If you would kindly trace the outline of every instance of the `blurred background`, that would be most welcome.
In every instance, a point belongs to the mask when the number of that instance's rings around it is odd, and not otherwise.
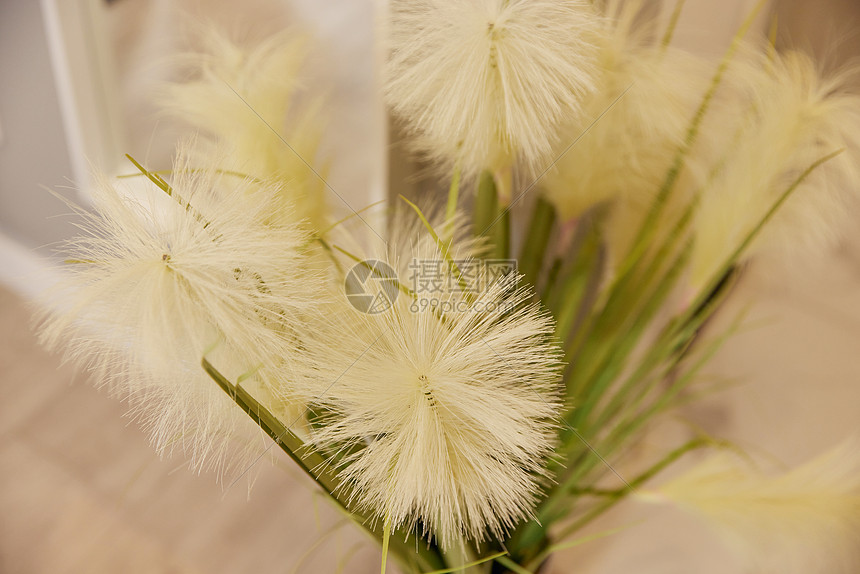
[[[166,58],[189,47],[185,23],[204,16],[237,33],[260,35],[288,26],[316,37],[307,79],[310,88],[326,89],[330,97],[323,155],[332,159],[328,182],[354,205],[365,205],[394,193],[409,193],[434,184],[414,175],[420,169],[404,153],[379,97],[380,29],[386,3],[372,0],[249,0],[240,4],[226,0],[0,0],[0,572],[378,572],[379,551],[323,502],[287,460],[263,461],[246,480],[226,489],[211,474],[193,475],[181,460],[159,461],[136,426],[123,417],[124,406],[94,389],[39,348],[31,334],[29,298],[51,284],[52,247],[75,232],[69,208],[48,189],[86,206],[91,166],[113,174],[130,173],[126,152],[155,169],[167,168],[181,125],[158,115],[151,98],[167,76]],[[754,300],[746,330],[731,340],[712,363],[711,374],[741,383],[680,415],[711,432],[795,465],[860,430],[860,231],[848,229],[842,247],[795,273],[763,267],[747,274],[723,315],[728,319]],[[670,509],[638,508],[631,503],[594,527],[650,519],[616,536],[558,555],[551,567],[555,573],[621,574],[630,572],[728,574],[743,572],[719,541],[694,521]],[[760,27],[779,17],[778,45],[810,49],[825,66],[834,66],[860,55],[860,5],[854,0],[773,0]],[[687,0],[675,42],[697,53],[718,56],[753,2],[746,0]],[[646,438],[643,451],[670,443],[678,432],[669,425]]]

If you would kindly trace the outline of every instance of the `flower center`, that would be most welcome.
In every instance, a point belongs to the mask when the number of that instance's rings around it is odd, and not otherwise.
[[[425,398],[428,402],[431,407],[437,407],[437,402],[429,385],[429,380],[425,374],[418,376],[421,390]]]

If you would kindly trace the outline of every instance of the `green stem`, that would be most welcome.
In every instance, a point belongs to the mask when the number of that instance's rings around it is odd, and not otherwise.
[[[584,399],[579,407],[570,418],[570,424],[576,428],[583,423],[597,405],[605,396],[608,390],[625,368],[629,357],[633,354],[652,321],[661,308],[672,287],[684,269],[691,249],[685,247],[660,279],[660,284],[669,286],[663,289],[656,289],[641,308],[633,312],[627,317],[620,318],[618,322],[621,326],[622,335],[619,341],[607,347],[608,351],[603,357],[584,384],[573,391],[575,396],[583,395]],[[644,281],[643,289],[651,289],[650,281]]]
[[[151,172],[147,170],[129,154],[126,154],[126,158],[145,176],[155,185],[173,199],[199,222],[202,224],[204,229],[209,227],[211,223],[207,220],[188,202],[178,194],[175,191],[162,177],[155,172]]]
[[[661,41],[661,50],[665,51],[671,43],[673,37],[685,3],[685,0],[677,0],[669,21],[667,28]]]
[[[386,574],[387,559],[391,532],[391,521],[390,514],[387,510],[384,522],[383,532],[382,549],[381,574]]]
[[[340,482],[336,476],[328,472],[325,459],[311,447],[307,445],[240,385],[235,385],[225,377],[204,357],[200,363],[205,371],[218,385],[268,435],[308,474],[323,487],[342,508],[346,509],[346,504],[334,494],[341,487]]]
[[[607,498],[579,519],[562,530],[559,534],[560,539],[565,538],[585,526],[593,520],[613,507],[623,500],[636,489],[644,484],[689,452],[713,444],[710,440],[699,438],[692,440],[672,451],[668,455],[628,483],[628,487],[615,491],[614,495]]]
[[[570,542],[552,545],[545,550],[526,566],[528,568],[537,568],[554,553],[563,550],[571,548],[612,535],[616,534],[632,526],[631,525],[621,527],[596,533],[592,535],[585,536],[581,538]]]
[[[476,199],[474,205],[474,213],[473,218],[475,235],[481,237],[487,237],[489,241],[489,255],[495,259],[508,259],[510,252],[510,215],[508,206],[499,201],[497,184],[494,175],[488,171],[484,171],[480,177]]]
[[[541,196],[537,200],[534,207],[530,224],[521,252],[518,264],[518,271],[524,276],[524,280],[529,284],[536,285],[543,265],[545,253],[556,217],[555,210],[552,205]]]
[[[676,369],[687,356],[693,339],[705,322],[719,307],[730,291],[734,281],[730,276],[710,302],[691,322],[687,331],[676,337],[674,326],[659,335],[637,367],[622,385],[591,425],[594,428],[604,428],[623,412],[634,412],[649,393],[656,390],[659,384]],[[687,379],[694,368],[688,371],[677,381],[671,387],[677,387],[679,382]],[[707,358],[717,351],[709,349],[702,357]],[[717,339],[717,343],[723,342],[727,336],[723,336]]]
[[[446,209],[446,223],[451,223],[456,214],[458,204],[461,173],[459,164],[455,169],[449,189],[448,199]]]
[[[457,566],[427,573],[428,574],[446,574],[461,573],[469,569],[498,559],[501,557],[506,556],[507,552],[501,551],[467,563]]]
[[[509,259],[511,250],[510,239],[511,235],[510,226],[510,209],[506,206],[500,205],[496,220],[491,229],[491,235],[494,247],[493,254],[493,258],[501,260],[505,260]]]
[[[498,202],[496,186],[492,173],[486,171],[481,174],[474,206],[473,222],[474,226],[474,232],[476,236],[487,236],[498,209]]]
[[[450,270],[455,274],[460,288],[466,295],[467,301],[471,304],[473,301],[473,296],[469,290],[469,287],[450,251],[451,246],[450,242],[447,243],[441,239],[419,207],[401,194],[399,197],[413,209],[433,239],[444,258]]]
[[[651,241],[659,226],[659,218],[673,191],[687,159],[698,139],[701,127],[731,62],[740,48],[744,37],[752,25],[767,0],[759,0],[744,21],[733,37],[730,46],[719,63],[708,87],[689,125],[685,138],[677,152],[670,168],[633,243],[633,247],[622,262],[618,272],[618,277],[624,277],[629,271],[629,267],[637,261],[642,253],[648,249]]]
[[[172,175],[178,173],[198,173],[213,172],[222,175],[228,175],[258,184],[264,183],[261,179],[238,171],[218,169],[198,168],[190,168],[182,170],[164,170],[150,171],[149,173],[159,176],[164,175]],[[145,173],[134,173],[130,174],[124,174],[116,175],[117,179],[125,179],[138,177],[148,175]]]
[[[204,370],[223,391],[291,458],[295,461],[304,472],[320,485],[328,497],[379,543],[384,545],[385,539],[384,528],[380,528],[379,521],[372,521],[348,508],[349,489],[330,471],[326,459],[310,445],[306,444],[240,385],[235,385],[228,380],[204,357],[200,363]],[[438,570],[446,566],[443,558],[436,548],[427,548],[420,544],[416,547],[408,545],[401,536],[394,536],[388,541],[391,549],[405,565],[424,571]]]
[[[782,206],[798,188],[817,168],[844,152],[845,150],[841,149],[824,156],[810,165],[807,169],[802,172],[771,206],[765,214],[724,262],[705,287],[698,295],[696,299],[689,308],[688,314],[695,313],[707,300],[730,270],[758,236],[767,223],[772,219]]]
[[[561,341],[576,341],[582,324],[596,300],[605,265],[605,254],[598,226],[590,216],[580,221],[573,247],[569,251],[568,257],[572,259],[562,273],[550,278],[556,283],[544,299],[556,319],[556,334]],[[573,353],[566,353],[565,361],[569,363]],[[565,345],[566,352],[572,349],[574,345]]]
[[[547,276],[540,293],[540,298],[545,304],[552,299],[556,295],[558,279],[563,266],[563,262],[561,258],[554,258],[547,272]]]
[[[522,558],[520,563],[532,563],[537,554],[530,551],[540,546],[547,547],[546,541],[550,524],[562,518],[566,513],[558,509],[569,506],[571,498],[570,488],[560,484],[551,492],[538,509],[538,521],[532,520],[521,527],[510,540],[509,548],[513,556]],[[572,534],[617,504],[631,492],[649,480],[688,452],[714,443],[706,439],[696,438],[671,452],[664,458],[628,483],[628,487],[612,491],[600,491],[608,495],[605,499],[586,514],[561,532],[557,538],[562,539]],[[580,477],[588,473],[588,459],[579,459],[575,466],[586,469],[579,473]]]
[[[579,398],[581,393],[591,394],[593,379],[617,374],[604,371],[600,367],[610,367],[617,372],[638,343],[639,338],[646,330],[653,315],[657,312],[683,270],[686,259],[689,255],[689,248],[676,255],[678,241],[682,240],[693,216],[695,205],[691,203],[675,224],[652,258],[637,262],[626,277],[609,288],[605,304],[591,319],[586,329],[582,329],[566,347],[566,358],[576,357],[576,369],[566,381],[571,396]],[[579,413],[577,421],[581,420],[585,413]]]
[[[518,574],[533,574],[532,572],[523,567],[507,556],[502,556],[495,559],[500,564],[509,569],[509,571]]]

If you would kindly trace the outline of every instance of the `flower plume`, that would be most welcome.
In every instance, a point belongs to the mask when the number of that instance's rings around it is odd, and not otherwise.
[[[856,442],[848,441],[799,467],[778,475],[768,475],[752,467],[750,463],[723,453],[713,456],[683,475],[658,488],[655,492],[641,494],[646,500],[670,502],[701,516],[720,530],[740,553],[754,566],[767,567],[767,571],[808,573],[812,571],[831,572],[857,571],[850,567],[850,558],[857,550],[856,534],[860,524],[860,458]]]
[[[64,301],[47,309],[41,328],[41,339],[51,347],[63,349],[67,359],[93,372],[98,382],[129,398],[133,410],[150,429],[157,449],[167,451],[177,444],[185,447],[197,467],[207,463],[221,468],[230,442],[250,443],[259,438],[259,430],[206,375],[199,363],[207,352],[230,374],[256,373],[246,384],[252,387],[268,382],[273,386],[270,394],[281,394],[278,372],[287,380],[300,364],[295,359],[296,318],[311,310],[317,278],[305,271],[301,250],[308,236],[300,227],[268,227],[261,222],[268,210],[265,202],[253,202],[249,188],[259,184],[216,173],[215,168],[191,170],[187,156],[194,143],[189,141],[180,148],[170,189],[173,199],[152,184],[148,198],[134,198],[123,194],[105,178],[93,194],[94,213],[84,212],[83,235],[67,243],[66,253],[72,260],[65,281],[49,301]]]
[[[564,154],[544,178],[543,185],[548,198],[556,207],[564,219],[576,218],[593,205],[606,201],[625,202],[638,214],[646,211],[672,164],[705,88],[710,69],[709,65],[682,51],[661,46],[651,25],[640,25],[642,2],[609,2],[596,39],[598,68],[595,90],[582,99],[583,113],[567,122],[563,130],[562,146],[576,140],[576,145]],[[637,225],[621,225],[629,229]]]
[[[481,541],[489,535],[499,537],[528,514],[537,496],[544,460],[552,445],[557,407],[558,352],[549,340],[552,322],[528,301],[530,293],[516,287],[516,277],[508,276],[469,296],[458,292],[401,294],[388,311],[367,316],[349,308],[338,313],[338,324],[320,328],[316,354],[325,357],[322,382],[333,383],[320,400],[330,413],[315,437],[318,444],[339,448],[344,454],[340,468],[341,477],[352,489],[354,505],[378,518],[389,517],[393,528],[402,527],[435,538],[443,548],[451,548],[469,538]],[[411,242],[399,244],[400,257],[391,249],[373,256],[391,262],[406,287],[410,263],[440,261],[442,256],[426,232],[412,235],[414,216],[400,212],[396,223]],[[474,244],[452,254],[465,269]],[[453,278],[443,265],[442,284]]]
[[[842,154],[816,169],[792,194],[748,250],[744,257],[766,254],[789,259],[805,252],[817,253],[834,242],[844,230],[851,202],[860,188],[860,96],[848,90],[850,75],[846,72],[822,77],[809,55],[793,51],[769,59],[763,55],[751,55],[736,65],[728,87],[734,91],[725,111],[714,116],[714,120],[730,126],[729,131],[738,131],[730,150],[723,149],[722,167],[711,185],[703,191],[696,227],[696,239],[692,263],[693,284],[703,285],[804,169],[829,154],[843,150]]]
[[[283,201],[277,214],[291,221],[308,219],[319,228],[325,219],[325,185],[303,162],[315,163],[321,135],[320,100],[297,101],[302,87],[300,75],[306,56],[305,40],[290,30],[275,34],[251,48],[235,43],[214,28],[206,28],[201,35],[202,47],[201,52],[188,54],[178,60],[185,72],[185,80],[166,85],[160,102],[166,110],[210,136],[217,138],[217,146],[229,146],[232,154],[224,156],[220,169],[232,169],[258,178],[276,181]]]
[[[467,175],[510,167],[518,158],[528,168],[541,169],[551,153],[558,123],[580,110],[579,99],[593,87],[593,49],[588,38],[598,19],[587,1],[574,0],[395,0],[392,4],[391,40],[386,89],[389,104],[416,135],[415,146],[449,168],[458,163]]]

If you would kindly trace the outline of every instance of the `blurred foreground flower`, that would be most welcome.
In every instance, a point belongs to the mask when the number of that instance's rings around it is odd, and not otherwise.
[[[761,472],[748,461],[726,453],[714,455],[688,472],[653,491],[636,495],[643,500],[653,502],[669,502],[700,516],[719,529],[750,564],[767,572],[828,573],[856,571],[857,533],[860,528],[860,451],[855,441],[849,441],[803,465],[784,473],[772,475]]]
[[[565,221],[575,218],[598,203],[610,201],[630,203],[639,220],[633,225],[617,225],[626,230],[636,227],[656,194],[687,132],[690,122],[706,88],[710,73],[709,66],[688,53],[662,44],[654,22],[642,26],[642,3],[609,1],[605,9],[606,15],[597,34],[597,58],[596,89],[582,99],[583,113],[570,118],[564,127],[558,161],[542,181],[545,194]],[[565,150],[574,141],[576,146]]]
[[[165,110],[217,140],[211,145],[201,138],[198,156],[204,158],[211,153],[213,145],[219,150],[227,146],[231,153],[224,156],[219,168],[238,171],[274,183],[283,204],[271,214],[277,220],[286,219],[288,224],[307,219],[318,229],[324,227],[326,216],[326,200],[324,184],[305,162],[316,163],[322,126],[319,110],[323,101],[319,94],[300,102],[299,95],[303,88],[300,76],[306,57],[306,40],[291,29],[274,35],[252,47],[246,47],[233,42],[217,29],[206,27],[201,34],[202,48],[200,52],[187,54],[177,60],[184,72],[183,80],[165,86],[161,102]]]
[[[696,236],[691,265],[693,286],[703,285],[761,219],[804,169],[829,153],[843,152],[810,174],[791,195],[743,256],[745,260],[760,254],[774,255],[790,262],[799,254],[820,253],[842,235],[849,220],[850,208],[860,188],[860,96],[850,89],[850,70],[823,76],[808,55],[797,51],[767,55],[751,49],[733,67],[723,97],[723,107],[712,118],[713,127],[729,138],[717,151],[714,176],[702,193],[695,226]]]

